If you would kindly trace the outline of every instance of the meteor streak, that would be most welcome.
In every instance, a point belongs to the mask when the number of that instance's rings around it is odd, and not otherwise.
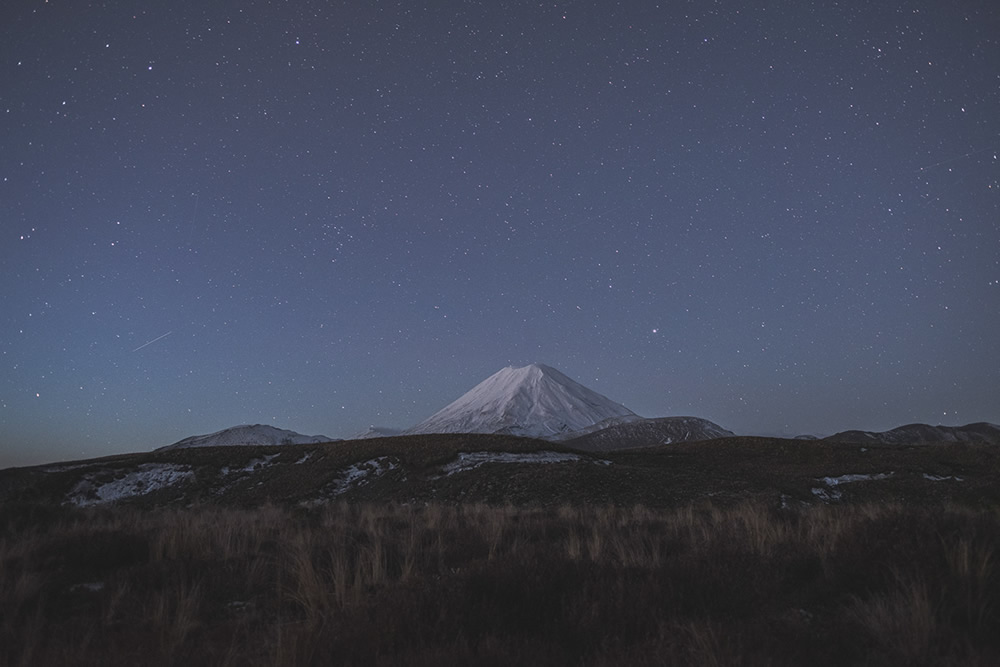
[[[168,331],[168,332],[143,344],[136,348],[133,352],[136,352],[147,346],[160,340],[164,338],[172,333],[172,331]]]

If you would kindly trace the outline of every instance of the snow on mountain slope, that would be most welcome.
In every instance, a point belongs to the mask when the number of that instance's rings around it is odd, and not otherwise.
[[[159,448],[159,451],[195,447],[259,445],[308,444],[331,442],[335,440],[324,435],[309,436],[267,425],[239,425],[210,434],[193,436],[181,440],[171,445]]]
[[[541,364],[533,364],[519,368],[506,367],[485,380],[452,403],[419,424],[407,430],[405,434],[436,433],[492,433],[553,439],[611,418],[640,418],[627,408],[576,382],[555,369]]]

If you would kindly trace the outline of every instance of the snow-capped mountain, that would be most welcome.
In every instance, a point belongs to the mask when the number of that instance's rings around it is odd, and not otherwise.
[[[733,436],[733,433],[710,421],[694,417],[669,417],[663,418],[634,420],[629,422],[616,424],[566,441],[567,445],[574,448],[593,451],[608,451],[670,444],[679,442],[705,440]]]
[[[871,443],[884,444],[910,444],[952,442],[959,442],[1000,444],[1000,426],[986,422],[978,422],[960,426],[934,426],[920,423],[904,425],[887,431],[875,432],[856,430],[845,431],[829,436],[824,440],[865,444]]]
[[[404,434],[435,433],[492,433],[554,439],[612,418],[641,419],[627,408],[580,384],[553,368],[539,363],[521,367],[506,367],[483,381],[458,399],[419,424],[407,430]]]
[[[158,449],[158,451],[196,447],[259,445],[308,444],[331,442],[336,440],[322,435],[310,436],[268,425],[241,425],[221,430],[211,434],[191,436],[175,443]]]

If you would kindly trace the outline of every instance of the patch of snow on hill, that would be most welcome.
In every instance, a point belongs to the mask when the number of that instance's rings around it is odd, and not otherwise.
[[[886,473],[864,474],[847,474],[836,477],[826,477],[816,480],[822,482],[828,486],[832,487],[842,484],[862,481],[879,480],[888,478],[894,475],[894,472]]]
[[[139,465],[137,469],[117,479],[102,483],[95,482],[96,474],[87,475],[69,492],[67,501],[79,507],[85,507],[117,501],[147,494],[191,479],[195,475],[189,466],[170,464],[150,463]]]
[[[847,474],[836,477],[829,477],[819,478],[816,480],[825,484],[828,488],[817,487],[810,490],[818,498],[824,502],[834,502],[842,499],[842,492],[835,487],[843,484],[852,483],[863,481],[870,481],[886,479],[893,476],[894,472],[886,473],[860,474]]]
[[[91,467],[98,464],[92,463],[80,463],[82,464],[66,465],[60,465],[48,467],[43,469],[43,472],[48,473],[58,473],[82,468]]]
[[[273,460],[279,456],[279,454],[272,454],[250,460],[245,467],[235,469],[231,469],[227,466],[220,469],[220,474],[224,476],[234,473],[247,472],[255,472],[271,465]]]
[[[473,470],[485,464],[492,463],[501,463],[505,464],[516,463],[550,464],[579,461],[583,458],[576,454],[548,451],[529,452],[525,453],[491,452],[460,452],[456,461],[449,463],[442,467],[441,472],[443,476],[449,476],[456,473]]]
[[[922,475],[926,479],[930,481],[944,481],[951,480],[955,481],[960,482],[964,481],[964,478],[956,476],[944,476],[925,473]]]
[[[398,461],[392,457],[384,456],[350,465],[342,472],[338,479],[331,484],[328,488],[331,495],[336,496],[345,493],[351,489],[364,485],[390,471],[395,470],[398,466]]]
[[[825,489],[821,487],[811,488],[811,493],[817,497],[820,500],[826,503],[838,501],[842,499],[842,492],[836,489]]]

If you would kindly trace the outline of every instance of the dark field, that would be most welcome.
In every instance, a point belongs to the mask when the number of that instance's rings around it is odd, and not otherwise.
[[[451,438],[406,449],[401,441],[270,449],[272,465],[235,476],[219,472],[237,457],[256,460],[270,453],[209,451],[120,457],[75,468],[7,470],[0,474],[0,665],[459,665],[682,665],[1000,664],[1000,515],[996,498],[996,455],[990,447],[915,447],[866,451],[828,444],[736,439],[552,463],[492,463],[447,475],[441,472],[460,450],[556,451],[550,443]],[[138,465],[185,463],[195,471],[183,484],[83,509],[58,502],[79,483],[79,474],[113,481]],[[344,467],[394,456],[395,467],[367,483],[343,486]],[[830,486],[823,476],[888,474]],[[812,488],[843,491],[836,502],[821,503]],[[309,451],[313,467],[296,464]]]

